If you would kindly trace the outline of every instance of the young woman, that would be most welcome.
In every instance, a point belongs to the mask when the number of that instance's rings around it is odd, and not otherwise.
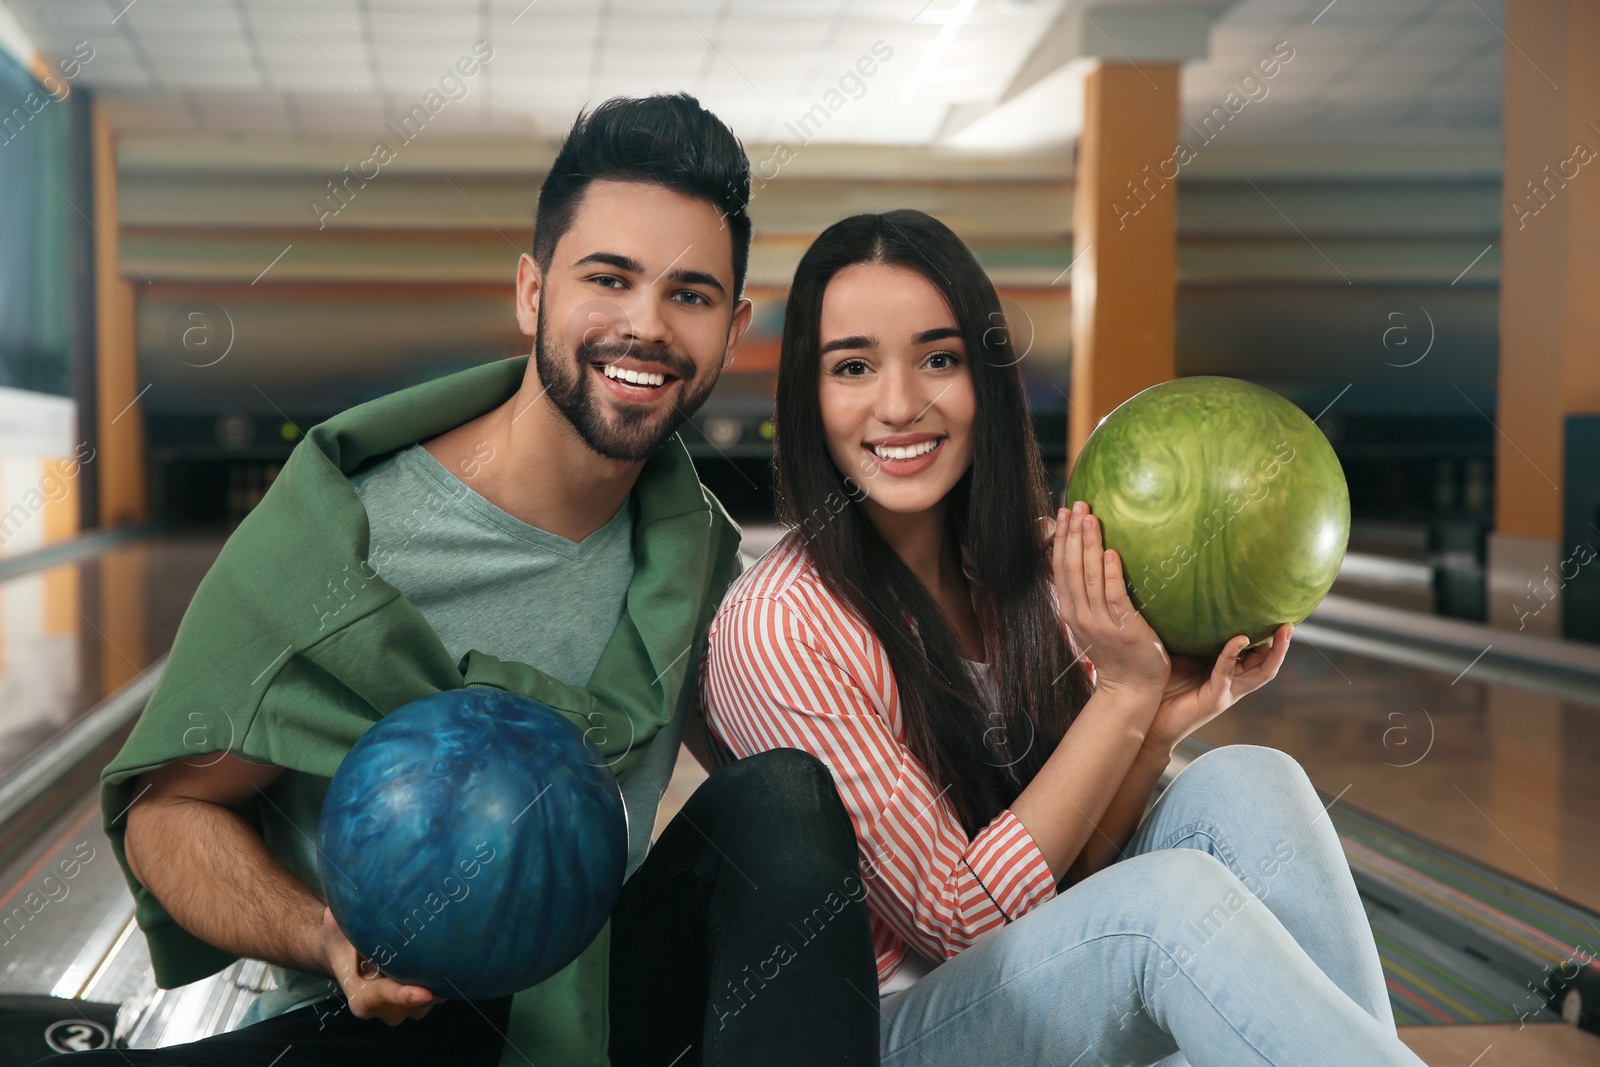
[[[709,733],[733,758],[784,747],[812,752],[830,768],[855,827],[877,956],[883,1064],[1117,1064],[1421,1066],[1397,1037],[1375,945],[1335,832],[1301,767],[1281,751],[1243,744],[1210,750],[1183,771],[1146,816],[1145,807],[1178,741],[1277,674],[1291,636],[1287,623],[1264,648],[1234,637],[1212,664],[1169,655],[1127,598],[1121,563],[1080,501],[1051,518],[1020,373],[995,292],[971,253],[945,225],[917,211],[851,217],[827,229],[801,259],[787,305],[777,392],[777,477],[787,536],[732,587],[713,624],[701,693]],[[829,911],[794,918],[795,937]]]

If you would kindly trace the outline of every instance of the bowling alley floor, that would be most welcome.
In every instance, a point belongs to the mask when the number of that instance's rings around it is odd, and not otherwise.
[[[1431,1067],[1576,1067],[1600,1063],[1600,1038],[1562,1022],[1526,1026],[1424,1026],[1399,1028],[1399,1035],[1406,1045]]]
[[[1593,822],[1600,796],[1600,706],[1478,679],[1470,669],[1458,676],[1379,660],[1323,646],[1298,633],[1278,678],[1199,730],[1196,738],[1211,745],[1245,743],[1272,746],[1295,756],[1326,800],[1358,808],[1592,910],[1600,911],[1600,837]]]
[[[0,581],[0,776],[81,717],[106,697],[143,673],[169,649],[182,616],[201,579],[220,551],[226,536],[215,532],[199,532],[140,539],[82,560],[31,571]]]

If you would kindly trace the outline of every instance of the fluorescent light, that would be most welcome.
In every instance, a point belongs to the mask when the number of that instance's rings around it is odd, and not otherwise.
[[[33,43],[2,0],[0,0],[0,51],[8,53],[26,70],[30,69],[33,56],[36,50]]]
[[[956,34],[964,24],[978,0],[960,0],[959,4],[950,15],[929,49],[925,54],[901,90],[899,98],[902,103],[910,103],[942,58]]]

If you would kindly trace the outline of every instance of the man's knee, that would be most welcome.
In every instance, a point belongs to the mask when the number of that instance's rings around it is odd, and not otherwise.
[[[847,866],[853,870],[856,864],[856,841],[853,828],[828,767],[813,755],[797,749],[773,749],[745,758],[717,770],[697,791],[693,799],[716,813],[715,821],[729,841],[720,847],[753,848],[772,856],[775,863],[786,857],[804,865],[824,860],[831,866]]]
[[[817,757],[801,750],[783,748],[765,751],[737,761],[717,770],[701,788],[721,802],[749,804],[775,818],[791,817],[801,819],[825,814],[831,816],[842,809],[831,773]]]

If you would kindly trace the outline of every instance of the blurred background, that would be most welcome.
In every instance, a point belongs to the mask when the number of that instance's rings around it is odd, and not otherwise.
[[[200,1008],[148,986],[124,888],[109,853],[75,907],[10,919],[40,857],[97,829],[86,790],[142,705],[196,583],[311,425],[380,394],[530,348],[513,319],[513,283],[544,169],[579,110],[612,96],[687,89],[734,128],[753,163],[752,329],[711,399],[683,433],[705,480],[745,527],[750,558],[772,542],[771,400],[786,284],[804,248],[823,227],[845,215],[914,206],[942,218],[973,247],[999,289],[1028,384],[1037,438],[1059,486],[1094,422],[1142,387],[1180,375],[1233,375],[1278,390],[1318,422],[1344,465],[1354,510],[1350,551],[1333,594],[1301,630],[1281,680],[1201,732],[1195,744],[1268,743],[1300,758],[1335,814],[1372,917],[1406,1039],[1436,1063],[1598,1062],[1600,842],[1588,821],[1600,792],[1600,309],[1600,8],[1587,0],[97,0],[0,0],[0,777],[0,991],[123,1005],[121,1032],[138,1043],[230,1025],[260,974],[235,975]]]

